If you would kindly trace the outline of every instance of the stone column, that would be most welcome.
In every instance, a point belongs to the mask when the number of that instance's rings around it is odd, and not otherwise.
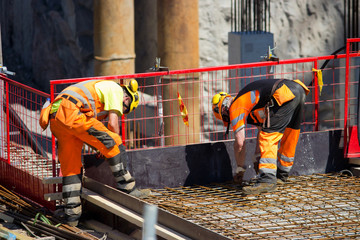
[[[130,74],[135,72],[135,58],[134,35],[134,0],[94,0],[94,37],[95,75],[99,76],[108,75]]]
[[[168,67],[172,70],[195,68],[199,68],[199,27],[198,4],[198,0],[184,0],[178,1],[158,0],[158,55],[161,59],[161,65]],[[189,127],[185,126],[181,117],[169,117],[164,119],[165,127],[165,136],[175,135],[182,135],[179,137],[166,137],[165,142],[168,145],[173,145],[186,144],[199,142],[200,138],[200,120],[199,91],[198,76],[191,75],[173,76],[177,79],[168,79],[164,78],[164,83],[170,83],[164,87],[164,116],[170,116],[180,114],[177,98],[177,91],[181,94],[189,114]]]

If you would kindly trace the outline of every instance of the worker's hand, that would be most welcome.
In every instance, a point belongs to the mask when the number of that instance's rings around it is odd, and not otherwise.
[[[258,154],[254,154],[253,159],[254,171],[255,169],[256,174],[259,174],[259,164],[261,156],[259,152]]]
[[[95,156],[97,159],[103,159],[106,157],[99,151],[98,150]]]
[[[237,167],[235,175],[233,179],[235,183],[240,184],[242,184],[244,173],[245,175],[245,169],[241,167]]]

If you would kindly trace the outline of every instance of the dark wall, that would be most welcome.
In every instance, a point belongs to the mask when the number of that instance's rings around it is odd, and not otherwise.
[[[46,92],[50,92],[49,83],[50,80],[66,78],[72,78],[89,76],[93,76],[93,5],[91,0],[65,1],[29,0],[30,1],[14,0],[2,0],[0,4],[0,17],[4,65],[11,71],[16,72],[16,76],[11,78],[17,81]]]
[[[73,0],[63,1],[41,0],[0,0],[0,18],[4,66],[17,74],[12,79],[48,93],[50,89],[49,80],[85,77],[94,76],[93,7],[93,0]],[[157,31],[156,0],[135,0],[135,34],[136,72],[144,72],[154,65],[157,49]]]
[[[236,164],[233,152],[233,141],[210,143],[158,149],[141,150],[129,152],[130,161],[128,165],[137,182],[138,186],[153,188],[174,187],[198,184],[205,184],[217,182],[223,182],[231,180],[236,168]],[[301,134],[297,147],[294,165],[290,173],[292,175],[307,175],[315,173],[326,173],[343,170],[347,167],[347,163],[344,159],[342,150],[339,146],[341,137],[341,131],[330,131],[305,134]],[[85,158],[85,163],[86,175],[99,181],[113,186],[115,184],[107,163],[91,156]],[[252,139],[247,141],[247,150],[246,165],[252,166],[252,158],[255,147],[255,140]],[[255,176],[255,172],[251,166],[246,172],[245,177],[248,180]]]

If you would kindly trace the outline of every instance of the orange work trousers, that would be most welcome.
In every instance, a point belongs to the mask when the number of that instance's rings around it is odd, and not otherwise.
[[[290,171],[292,167],[294,162],[295,152],[300,133],[300,129],[285,128],[284,133],[276,132],[268,133],[260,130],[259,139],[259,145],[261,156],[259,164],[259,168],[260,180],[263,182],[270,182],[268,183],[276,182],[276,177],[279,170],[287,175]],[[280,148],[278,151],[278,144],[280,140]]]
[[[117,134],[111,131],[100,121],[94,118],[88,117],[83,114],[79,114],[70,128],[54,118],[50,120],[50,129],[58,141],[58,156],[63,177],[81,174],[82,162],[81,160],[83,144],[85,143],[94,148],[99,150],[106,158],[111,158],[121,153],[120,152],[119,147],[122,143],[121,137]]]

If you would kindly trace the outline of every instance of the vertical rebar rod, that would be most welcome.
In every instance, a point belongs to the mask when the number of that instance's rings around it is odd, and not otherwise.
[[[268,21],[269,19],[268,24],[268,31],[270,32],[271,31],[270,24],[271,14],[270,5],[271,1],[269,0],[268,3]]]
[[[240,31],[240,27],[241,13],[241,9],[240,0],[237,0],[238,8],[238,19],[237,23],[238,21],[238,26],[237,31],[239,32]]]
[[[230,12],[231,16],[230,15],[231,19],[231,32],[235,32],[233,28],[233,20],[234,22],[233,13],[233,0],[231,0],[231,8]]]
[[[350,27],[351,23],[350,25],[351,21],[351,16],[350,12],[351,6],[351,0],[348,0],[348,7],[347,11],[348,9],[347,13],[348,12],[347,16],[348,14],[347,18],[348,17],[347,21],[348,25],[348,36],[346,37],[350,37],[351,35],[351,25]]]
[[[347,26],[346,22],[347,16],[346,11],[347,7],[346,9],[347,3],[346,5],[347,1],[345,0],[344,1],[344,13],[343,22],[344,26],[343,24],[344,34],[344,44],[346,44],[347,33],[346,24]]]
[[[237,23],[236,18],[237,20],[237,13],[236,15],[237,11],[237,6],[236,2],[238,1],[235,0],[234,3],[235,3],[234,8],[235,17],[234,26],[236,32],[237,30]]]
[[[241,31],[243,32],[245,27],[244,20],[245,19],[244,16],[246,16],[244,10],[245,5],[244,0],[241,0]]]
[[[252,31],[252,16],[251,11],[252,7],[251,6],[251,0],[249,0],[249,7],[248,5],[249,13],[249,26],[248,31]]]

